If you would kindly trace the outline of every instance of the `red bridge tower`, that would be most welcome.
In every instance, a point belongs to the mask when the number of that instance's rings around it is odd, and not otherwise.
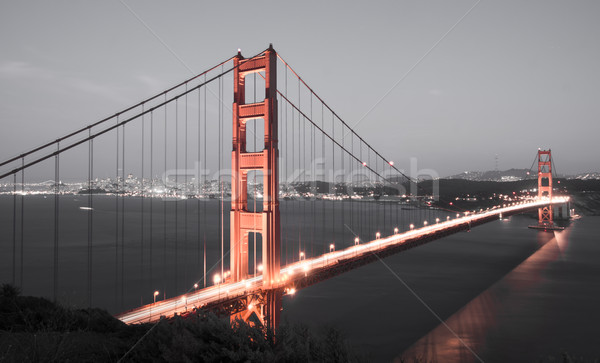
[[[276,74],[277,55],[271,45],[262,55],[245,60],[239,51],[234,60],[233,145],[232,158],[231,210],[230,231],[230,269],[232,282],[246,280],[249,275],[249,264],[248,241],[249,233],[261,234],[262,239],[263,295],[248,297],[247,311],[231,316],[232,319],[240,318],[247,321],[254,312],[266,325],[273,328],[277,327],[281,308],[281,291],[272,288],[279,282],[281,253],[279,204],[278,159],[277,85]],[[263,171],[263,211],[248,211],[247,184],[248,172],[254,170]],[[264,150],[256,152],[246,152],[246,122],[255,119],[264,119]],[[265,83],[265,101],[247,104],[245,98],[245,77],[251,73],[264,73]]]
[[[538,150],[538,198],[549,198],[550,202],[552,199],[552,191],[553,187],[552,178],[552,165],[551,150]],[[538,223],[539,227],[547,228],[551,228],[554,226],[553,221],[553,208],[551,203],[538,209],[538,214],[539,218]]]

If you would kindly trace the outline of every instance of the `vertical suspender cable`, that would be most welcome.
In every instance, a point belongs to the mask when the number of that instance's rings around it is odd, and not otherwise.
[[[204,138],[203,143],[204,148],[203,155],[203,168],[208,170],[207,163],[207,103],[206,97],[208,85],[204,87],[204,125],[203,134]],[[206,240],[207,218],[207,204],[206,199],[203,204],[203,220],[204,218],[203,229],[204,239],[203,246],[204,255],[203,268],[203,277],[204,287],[206,287]],[[204,180],[203,190],[204,197],[207,197],[205,192],[207,180],[207,175]],[[204,78],[204,84],[207,78],[205,73]]]
[[[20,212],[21,216],[20,221],[20,277],[20,286],[22,292],[24,287],[23,277],[24,255],[24,200],[25,192],[24,194],[25,176],[25,171],[24,166],[25,164],[24,157],[21,158],[22,163],[21,182],[21,207]]]
[[[349,159],[350,177],[348,181],[350,187],[350,191],[348,195],[350,199],[350,225],[353,230],[355,230],[354,217],[354,198],[352,198],[355,192],[353,181],[354,181],[353,168],[355,161],[350,158]],[[355,153],[354,148],[354,135],[352,134],[350,135],[351,153],[353,154]]]
[[[337,195],[336,183],[335,166],[335,133],[334,114],[332,113],[332,153],[332,170],[333,172],[332,176],[333,192],[333,197],[331,201],[333,221],[333,242],[335,245],[336,239],[336,235],[337,231],[336,227],[337,225],[336,218],[336,214],[335,212],[336,208],[335,199]]]
[[[284,138],[283,129],[283,125],[282,120],[284,119],[283,114],[282,97],[278,94],[276,95],[278,107],[278,120],[279,124],[278,131],[278,144],[280,149]],[[285,177],[283,173],[284,165],[284,155],[281,148],[278,157],[278,166],[279,180],[280,184],[285,182]],[[281,241],[283,244],[281,247],[281,253],[285,253],[285,241],[282,232],[281,237]],[[280,214],[283,216],[285,213],[282,202],[284,198],[280,198]],[[281,257],[282,265],[286,265],[287,263],[285,256]],[[280,193],[284,192],[285,188],[280,188]],[[282,224],[282,229],[285,229],[285,224]],[[281,217],[281,221],[283,221],[285,217]]]
[[[398,175],[397,183],[396,185],[396,189],[395,208],[395,212],[396,216],[395,221],[396,226],[399,230],[399,232],[402,228],[402,227],[400,223],[399,208],[399,203],[401,196],[400,192],[402,183],[401,184],[402,176]]]
[[[16,216],[17,194],[17,173],[13,173],[13,224],[12,235],[13,239],[12,258],[12,284],[15,285],[16,283]]]
[[[387,201],[382,197],[386,196],[386,194],[387,182],[385,178],[381,178],[381,186],[382,190],[381,195],[382,200],[381,207],[383,211],[383,220],[380,226],[378,223],[378,228],[383,228],[383,232],[381,230],[382,236],[387,235],[387,208],[386,210],[387,205]],[[381,159],[381,175],[384,175],[385,171],[385,160]]]
[[[297,169],[298,171],[297,175],[298,175],[297,185],[300,186],[300,173],[302,173],[301,160],[301,149],[303,146],[301,143],[302,138],[301,127],[301,118],[302,116],[299,110],[298,114],[298,165]],[[298,220],[298,259],[302,248],[302,232],[304,217],[302,214]],[[300,203],[302,203],[300,191],[302,189],[298,189],[297,192],[298,195],[297,200],[297,209],[300,213]],[[298,81],[298,96],[299,108],[300,110],[300,84]]]
[[[88,307],[92,307],[92,277],[93,265],[92,267],[93,259],[93,244],[93,215],[94,211],[93,206],[93,160],[93,139],[90,139],[89,143],[88,180],[88,241]],[[91,138],[91,127],[89,130],[89,135]]]
[[[291,130],[292,128],[291,139],[292,143],[291,144],[292,150],[291,154],[292,162],[291,173],[292,171],[292,177],[296,176],[295,169],[295,120],[294,107],[291,110]],[[291,248],[292,252],[291,261],[294,262],[295,239],[292,235],[292,244]],[[298,219],[294,216],[292,220],[296,220]],[[294,205],[296,204],[294,201],[290,202]],[[296,191],[296,187],[294,185],[294,191]],[[294,223],[295,227],[297,226],[297,223]],[[295,184],[295,180],[293,180],[293,184]],[[294,207],[294,212],[297,211]],[[294,194],[294,198],[296,198],[295,193]]]
[[[184,280],[187,285],[188,281],[188,256],[187,252],[188,238],[188,204],[187,200],[188,188],[188,172],[187,174],[188,166],[188,94],[187,92],[188,86],[186,82],[186,92],[184,101],[185,105],[185,112],[184,117],[185,121],[184,134],[184,170],[186,170],[185,175],[183,191],[186,195],[184,201],[184,237],[183,246],[184,268]]]
[[[386,176],[386,163],[389,170],[391,171],[391,167],[384,159],[382,162],[382,171],[384,187],[384,190],[387,197],[384,206],[384,210],[386,214],[385,221],[384,223],[387,229],[386,234],[390,233],[390,229],[393,222],[391,218],[391,194],[392,196],[391,187],[391,173],[388,172]],[[389,222],[387,221],[389,217]]]
[[[316,227],[316,187],[315,164],[315,130],[314,125],[311,124],[310,128],[311,136],[311,155],[310,159],[311,165],[311,175],[313,187],[311,189],[312,197],[311,195],[312,204],[311,202],[312,222],[311,249],[311,257],[315,256],[314,255],[314,246]],[[311,121],[313,118],[313,96],[311,92],[310,105],[310,113]]]
[[[150,116],[150,181],[150,213],[149,244],[149,274],[150,290],[153,291],[154,284],[153,277],[153,213],[154,191],[153,157],[154,141],[153,134],[154,124],[153,115],[154,111],[151,111]]]
[[[341,240],[342,246],[345,242],[345,213],[344,198],[347,191],[347,183],[344,183],[345,190],[342,194],[342,198],[340,202],[341,208],[342,217],[341,226]],[[345,177],[344,160],[345,154],[343,149],[344,147],[344,124],[341,124],[341,140],[342,148],[340,148],[341,167],[342,175],[342,182],[345,182],[344,175]]]
[[[143,113],[142,117],[141,126],[141,180],[140,188],[141,196],[140,195],[141,202],[140,225],[140,281],[144,281],[144,246],[145,228],[144,221],[145,223],[144,202],[145,191],[144,186],[145,186],[144,181],[145,143],[145,118]],[[144,110],[144,104],[142,104],[142,113]],[[142,302],[143,305],[143,299]]]
[[[295,180],[294,181],[295,173],[295,120],[294,107],[291,110],[291,157],[292,161],[291,172],[291,177],[292,177],[290,181],[292,185],[294,192],[296,191]],[[295,242],[296,244],[295,232],[292,232],[291,235],[290,247],[291,261],[294,262]],[[295,204],[295,200],[291,200],[290,202],[292,209],[292,213],[295,213],[296,209],[294,208]],[[296,216],[292,216],[292,222],[295,228],[298,225],[294,223],[297,219]],[[295,196],[296,192],[292,198],[296,198]],[[290,226],[290,230],[292,230],[291,225]]]
[[[124,245],[125,229],[125,194],[121,198],[121,304],[120,308],[123,309],[124,307],[125,276],[124,271],[125,273],[124,265],[125,267]],[[126,184],[125,159],[125,124],[122,127],[122,177],[123,185],[122,192],[125,193]]]
[[[371,199],[367,199],[365,206],[366,230],[365,232],[366,240],[367,241],[371,240],[372,222],[373,213],[372,208],[373,210],[373,204]],[[373,177],[371,172],[367,170],[368,176],[368,187],[369,197],[372,192],[374,197],[374,194],[372,179]],[[367,159],[367,166],[372,167],[370,156],[370,151],[368,147],[366,147]]]
[[[382,164],[381,172],[378,167],[380,158],[376,157],[376,170],[378,174],[376,178],[377,178],[378,182],[378,188],[380,189],[379,196],[380,203],[378,203],[378,215],[377,213],[378,218],[376,224],[376,230],[381,232],[383,237],[386,228],[385,225],[385,219],[386,215],[384,195],[385,193],[385,181],[378,176],[382,174],[384,169],[383,160],[381,160]]]
[[[179,150],[178,143],[179,135],[178,131],[179,125],[179,117],[178,119],[179,111],[179,105],[178,98],[176,98],[175,103],[175,140],[174,145],[175,149],[175,186],[174,191],[175,201],[174,205],[175,211],[175,226],[174,231],[175,235],[174,250],[175,248],[174,264],[174,268],[175,278],[174,285],[175,293],[179,293],[178,284],[179,280],[178,275],[178,267],[179,263],[178,258],[178,223],[179,195],[179,191],[178,176],[179,172],[178,159]]]
[[[361,202],[358,207],[359,207],[358,216],[358,224],[360,227],[360,234],[361,238],[364,238],[364,228],[365,222],[363,216],[365,192],[364,187],[364,179],[362,173],[364,169],[361,164],[357,166],[361,172],[358,173],[361,179],[361,189],[362,195]],[[359,152],[360,156],[359,157],[361,162],[364,163],[364,160],[362,154],[363,149],[362,146],[362,141],[359,137]]]
[[[298,163],[301,165],[299,169],[302,174],[302,190],[304,191],[306,185],[305,180],[306,172],[305,161],[306,163],[305,153],[306,149],[305,144],[305,119],[303,115],[301,121],[303,122],[299,122],[299,127],[301,123],[302,128],[301,135],[301,149],[299,153],[299,159],[302,160]],[[302,205],[301,231],[301,236],[305,232],[306,218],[306,205],[304,197],[304,194],[301,194],[299,200]],[[306,236],[304,236],[304,243],[300,245],[302,246],[300,251],[304,251],[306,248]]]
[[[54,207],[54,260],[53,283],[53,299],[56,303],[58,296],[58,248],[59,243],[58,239],[59,233],[58,229],[59,227],[59,192],[60,194],[59,186],[60,180],[59,171],[59,157],[60,145],[57,141],[57,153],[55,156],[55,184]]]
[[[201,159],[201,116],[202,112],[201,101],[201,87],[198,90],[198,119],[197,152],[197,159],[195,164],[196,176],[196,187],[197,221],[196,220],[197,228],[197,260],[196,262],[199,267],[201,260],[201,210],[200,206],[201,190],[201,179],[200,177],[201,171],[206,166],[198,167]],[[202,229],[204,228],[202,225]]]
[[[163,267],[162,271],[163,279],[163,297],[166,298],[167,280],[166,275],[167,277],[167,201],[166,199],[168,190],[167,181],[168,183],[167,164],[167,147],[168,143],[167,132],[167,111],[168,104],[165,104],[164,109],[164,160],[163,158],[164,166],[164,173],[163,182],[164,186],[163,199]],[[165,91],[165,103],[167,100],[167,94]]]
[[[302,243],[302,225],[303,219],[301,205],[301,162],[301,140],[302,136],[301,131],[301,115],[298,110],[297,129],[294,129],[294,134],[297,139],[295,143],[298,151],[294,151],[294,157],[298,156],[297,157],[297,164],[295,164],[295,169],[296,197],[294,202],[296,206],[295,210],[296,210],[298,214],[296,218],[297,234],[297,242],[296,257],[299,259]],[[299,93],[297,97],[300,97]]]
[[[385,179],[382,180],[380,180],[381,190],[380,195],[381,205],[381,209],[383,209],[383,220],[381,224],[380,224],[378,220],[377,227],[378,229],[382,227],[384,231],[381,232],[383,232],[382,236],[387,232],[386,217],[386,203],[383,197],[384,197],[385,193],[386,183]],[[377,168],[378,174],[384,174],[383,173],[385,168],[384,161],[382,158],[381,163],[382,167],[381,169],[381,173],[379,173],[379,172]],[[382,179],[380,178],[378,177],[378,179]]]
[[[224,281],[224,248],[223,225],[223,200],[222,173],[222,133],[222,116],[221,112],[222,94],[222,88],[223,86],[222,77],[219,77],[219,91],[218,118],[218,155],[219,177],[220,198],[219,209],[219,215],[220,219],[219,226],[219,238],[221,242],[221,257],[220,261],[221,267],[221,280]]]
[[[288,104],[286,101],[285,106],[285,123],[284,121],[285,129],[285,182],[286,197],[289,197],[289,193],[288,166],[289,162],[288,143],[288,134],[289,130],[288,119]],[[287,222],[288,218],[288,211],[289,199],[284,198],[286,206],[284,216],[285,233],[284,240],[285,253],[285,257],[286,265],[288,262],[288,246],[289,242],[288,233],[289,227]],[[287,66],[285,69],[285,93],[286,99],[288,94],[288,83]]]
[[[116,168],[115,172],[116,178],[115,203],[115,306],[118,310],[119,306],[119,196],[120,190],[119,167],[119,153],[120,145],[119,140],[120,130],[117,126],[116,131]],[[117,115],[117,125],[119,122],[119,118]]]
[[[301,150],[299,150],[299,166],[300,164],[300,158],[302,158],[302,166],[298,168],[302,174],[302,190],[304,190],[306,184],[305,181],[305,152],[306,148],[305,141],[305,121],[304,116],[299,113],[299,130],[302,125],[302,134],[300,135],[302,139],[301,144],[299,141],[299,145],[301,145]],[[302,209],[303,211],[301,221],[301,236],[304,231],[306,222],[306,204],[302,194],[300,197],[299,202],[302,203]],[[302,83],[298,82],[298,104],[299,110],[301,105],[301,84]],[[306,237],[302,248],[302,242],[300,239],[300,244],[301,246],[300,251],[304,251],[306,244]]]
[[[257,197],[256,188],[256,173],[254,170],[253,175],[253,181],[254,185],[253,194],[253,210],[254,216],[253,220],[255,229],[256,231],[256,216],[257,210],[256,195]],[[257,233],[253,233],[253,253],[254,259],[253,263],[254,271],[254,275],[256,275],[256,253]],[[257,121],[254,119],[253,126],[253,151],[255,152],[259,150],[256,147],[257,140],[256,129],[256,125]],[[254,100],[253,104],[257,102],[256,93],[256,73],[253,73],[254,81]],[[263,191],[264,193],[264,186]]]
[[[388,164],[389,168],[389,173],[387,178],[390,182],[387,191],[388,189],[388,200],[387,202],[389,211],[388,213],[390,220],[388,227],[389,229],[394,224],[393,220],[392,207],[392,186],[391,182],[392,168],[390,164]]]
[[[221,119],[220,123],[221,133],[221,166],[224,167],[224,149],[225,145],[224,124],[224,111],[223,107],[224,91],[224,81],[222,76],[220,77],[221,83],[221,89],[220,96],[219,100],[220,100],[219,104]],[[224,181],[221,175],[221,242],[223,251],[222,254],[222,268],[224,268],[224,256],[225,258],[224,249],[225,232],[224,227],[225,222],[224,199]],[[223,71],[223,65],[222,68]]]
[[[326,217],[325,212],[325,202],[322,198],[321,205],[321,222],[322,220],[321,227],[321,241],[324,253],[326,250],[326,246],[327,244],[325,240],[325,221]],[[321,133],[321,154],[323,166],[324,169],[326,167],[325,146],[325,137],[324,133]],[[322,108],[321,117],[321,129],[325,131],[324,109],[324,105],[325,104],[321,103]],[[323,173],[323,184],[327,183],[326,179]]]
[[[382,201],[383,193],[383,181],[380,180],[379,175],[379,158],[374,154],[375,162],[375,170],[377,174],[375,175],[376,183],[376,188],[378,191],[377,195],[379,199],[375,201],[375,222],[374,226],[376,232],[381,227],[380,220],[379,222],[380,216],[380,204],[384,202]],[[384,209],[384,216],[385,218],[385,207]]]
[[[278,144],[280,148],[282,144],[281,142],[284,138],[283,129],[283,125],[282,120],[284,119],[283,114],[282,97],[278,94],[276,95],[278,107],[278,120],[279,124],[278,131]],[[280,184],[285,182],[285,177],[283,174],[284,165],[283,167],[284,159],[284,155],[281,149],[280,150],[278,157],[278,166],[279,180]],[[283,197],[280,200],[280,214],[283,215],[285,214],[285,210],[283,208]],[[283,234],[281,234],[281,240],[283,244],[281,247],[281,253],[285,253],[285,241],[283,238]],[[282,257],[282,265],[286,265],[287,261],[285,257]],[[280,188],[280,193],[284,192],[285,188]],[[282,224],[282,229],[285,228],[285,224]],[[282,216],[282,221],[284,220]]]

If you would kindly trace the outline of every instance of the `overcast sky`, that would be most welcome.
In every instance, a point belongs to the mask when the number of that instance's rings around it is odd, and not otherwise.
[[[442,176],[469,170],[494,170],[496,153],[500,169],[528,168],[538,147],[552,149],[559,174],[599,171],[600,99],[600,1],[397,1],[383,2],[313,1],[277,2],[117,1],[3,1],[0,6],[0,160],[7,158],[114,113],[191,76],[189,68],[197,73],[236,53],[238,48],[250,56],[271,44],[332,107],[369,142],[404,169],[410,158],[417,157],[419,168],[435,169]]]

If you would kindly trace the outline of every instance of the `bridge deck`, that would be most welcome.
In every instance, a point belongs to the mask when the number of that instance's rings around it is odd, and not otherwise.
[[[443,237],[485,223],[496,220],[501,216],[508,216],[536,209],[550,202],[546,200],[516,204],[468,215],[454,219],[433,224],[380,239],[373,240],[367,243],[355,245],[342,250],[330,252],[317,257],[289,264],[281,269],[281,280],[277,282],[275,288],[282,289],[300,289],[306,287],[381,258]],[[161,316],[172,316],[176,314],[183,314],[194,308],[215,308],[221,305],[230,304],[243,297],[254,294],[262,289],[262,274],[246,280],[232,283],[227,282],[155,303],[142,306],[117,315],[119,319],[128,324],[148,322],[159,320]],[[551,204],[560,204],[566,202],[567,198],[554,198]]]

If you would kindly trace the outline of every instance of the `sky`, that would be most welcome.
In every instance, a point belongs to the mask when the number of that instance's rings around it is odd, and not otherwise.
[[[249,56],[272,45],[334,110],[365,139],[400,168],[408,169],[411,158],[418,161],[418,169],[434,169],[441,177],[469,170],[494,170],[497,156],[499,169],[529,168],[538,148],[551,148],[558,173],[567,174],[600,170],[597,157],[600,153],[600,82],[599,1],[372,1],[363,3],[342,1],[253,2],[141,1],[56,1],[3,1],[0,5],[0,160],[8,158],[98,120],[165,89],[235,54],[239,48]]]

